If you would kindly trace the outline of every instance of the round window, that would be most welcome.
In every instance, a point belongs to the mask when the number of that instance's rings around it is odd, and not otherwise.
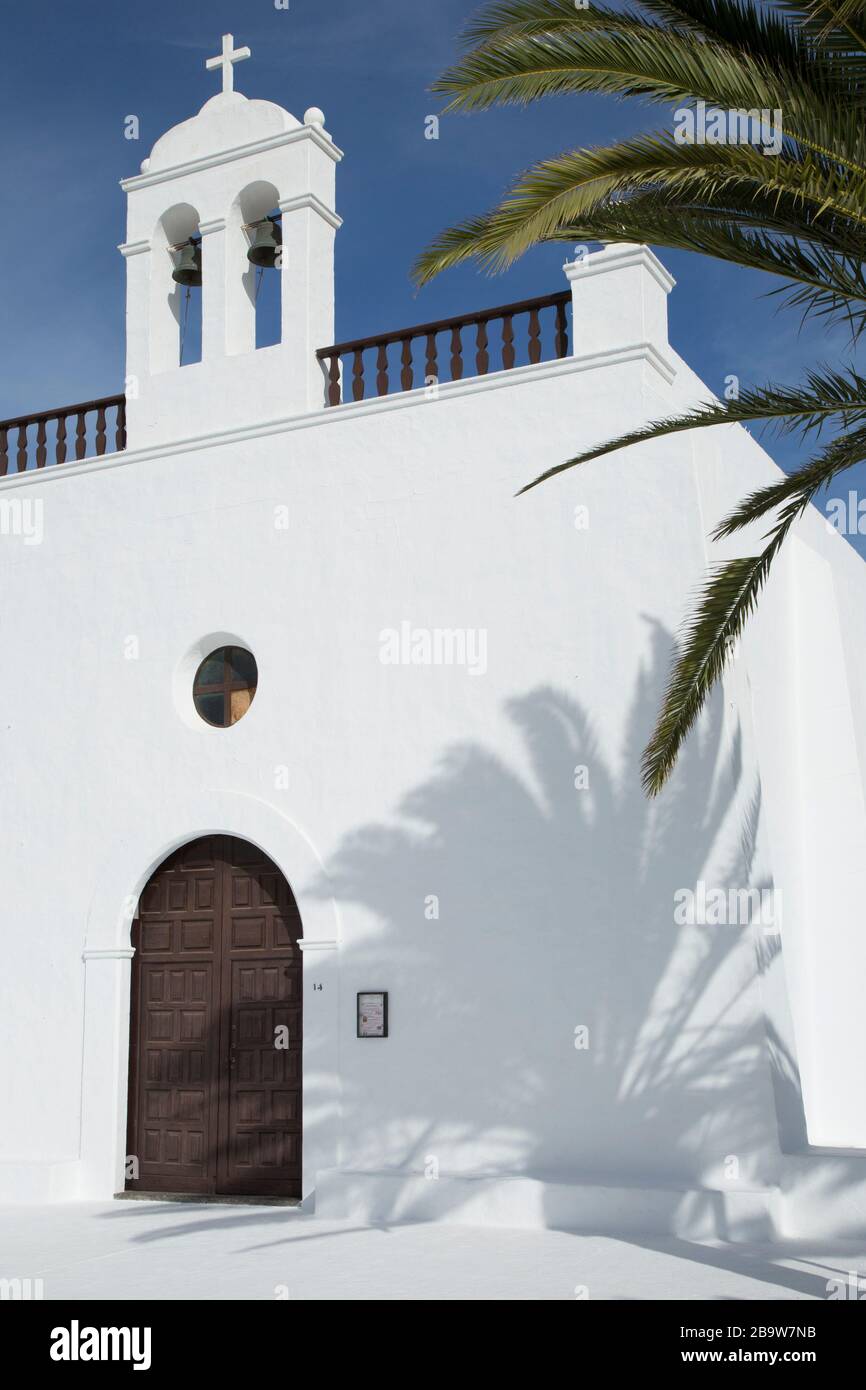
[[[199,666],[193,685],[193,698],[197,712],[204,721],[215,727],[227,727],[236,723],[248,711],[256,692],[258,675],[256,662],[251,652],[241,647],[224,647],[213,651]]]

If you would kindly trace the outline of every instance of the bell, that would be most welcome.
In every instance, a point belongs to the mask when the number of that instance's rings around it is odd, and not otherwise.
[[[184,286],[202,286],[202,261],[200,245],[189,239],[180,249],[180,258],[172,273],[172,277],[175,282]]]
[[[282,237],[280,225],[273,218],[266,218],[255,226],[255,234],[253,242],[249,248],[247,254],[249,262],[257,267],[275,268],[278,253],[282,244]]]

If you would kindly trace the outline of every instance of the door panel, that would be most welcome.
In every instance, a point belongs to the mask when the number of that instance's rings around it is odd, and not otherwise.
[[[139,1158],[139,1178],[126,1181],[130,1189],[181,1192],[300,1195],[301,1173],[302,986],[299,914],[287,882],[275,865],[248,843],[216,835],[184,847],[163,864],[144,889],[133,934],[134,956],[132,989],[128,1153]]]
[[[231,1008],[229,1017],[228,1102],[226,1113],[226,1143],[220,1148],[225,1160],[218,1177],[221,1192],[248,1191],[293,1190],[300,1185],[300,1009],[288,1007],[297,997],[299,968],[273,957],[254,961],[231,960]],[[278,1027],[286,1027],[287,1033],[276,1034]]]
[[[207,1178],[207,1156],[213,1140],[209,1101],[215,1073],[216,1054],[209,1022],[213,1017],[213,969],[210,963],[170,967],[149,962],[142,967],[143,1077],[140,1159],[142,1173],[182,1183],[176,1190],[188,1190],[187,1183],[198,1184]]]

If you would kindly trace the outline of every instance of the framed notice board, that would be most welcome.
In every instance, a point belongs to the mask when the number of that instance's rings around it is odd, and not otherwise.
[[[357,993],[357,1038],[383,1038],[388,1036],[388,993],[383,991],[366,991]]]

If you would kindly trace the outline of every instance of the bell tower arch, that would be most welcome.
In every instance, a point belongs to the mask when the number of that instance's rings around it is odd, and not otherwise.
[[[147,327],[148,366],[152,374],[172,370],[181,364],[181,342],[183,323],[184,295],[183,286],[172,277],[181,255],[172,248],[190,245],[199,238],[199,213],[189,203],[180,203],[168,208],[159,219],[151,239],[151,249],[148,322]]]
[[[233,89],[233,64],[250,55],[225,35],[222,56],[207,63],[223,70],[223,90],[206,102],[197,115],[168,130],[156,143],[138,174],[121,182],[127,197],[127,239],[120,248],[127,266],[127,447],[147,447],[302,413],[325,406],[325,379],[314,350],[334,340],[334,237],[341,223],[335,211],[335,168],[343,155],[325,129],[323,112],[311,107],[301,121],[273,102],[249,99]],[[277,257],[260,256],[264,275],[280,277],[280,337],[269,346],[255,349],[255,270],[248,257],[258,221],[277,212]],[[178,334],[181,297],[173,277],[182,243],[200,237],[201,293],[201,361],[180,367]]]
[[[227,349],[229,353],[241,354],[256,349],[256,321],[263,280],[276,281],[280,303],[278,342],[282,341],[283,326],[281,304],[283,288],[281,271],[283,254],[281,221],[268,223],[268,219],[278,208],[280,193],[271,181],[257,180],[240,190],[233,202],[228,218],[227,237],[231,266],[244,265],[244,273],[239,277],[230,272],[226,280],[227,306]],[[250,260],[250,251],[269,242],[274,242],[275,263],[272,268],[268,263],[271,257],[264,257],[259,265]]]

